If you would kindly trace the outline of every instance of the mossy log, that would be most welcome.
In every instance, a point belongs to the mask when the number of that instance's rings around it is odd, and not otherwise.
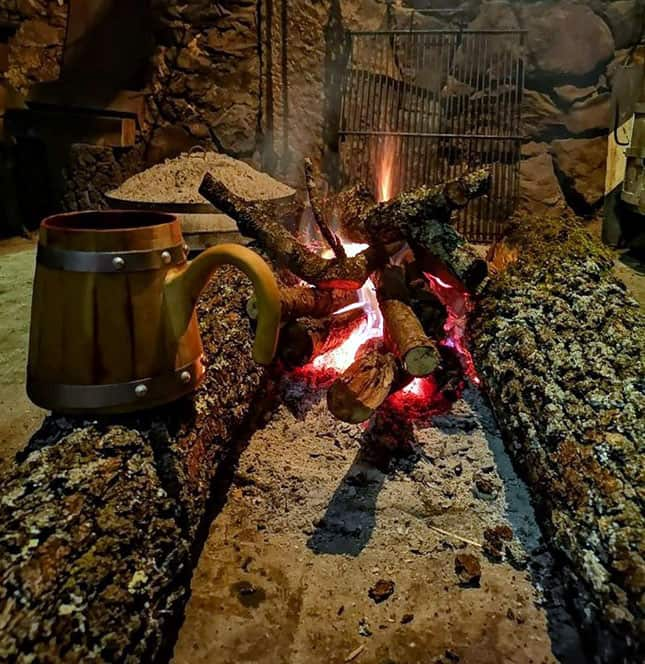
[[[204,178],[199,191],[208,200],[235,220],[243,234],[256,240],[278,266],[287,268],[307,282],[322,288],[338,288],[355,290],[361,287],[373,271],[384,264],[390,256],[400,248],[400,243],[396,242],[387,246],[382,243],[366,249],[356,256],[343,259],[325,259],[305,246],[276,218],[275,211],[267,204],[249,202],[236,196],[221,183],[207,173]]]
[[[571,605],[587,635],[594,662],[639,662],[645,649],[644,563],[645,429],[643,386],[645,347],[645,323],[639,306],[612,274],[613,257],[574,220],[522,219],[506,242],[514,251],[498,252],[504,265],[483,291],[472,327],[472,344],[474,355],[510,451],[531,487],[547,539],[564,564]]]
[[[191,572],[201,545],[201,535],[212,508],[212,487],[224,481],[225,458],[252,413],[258,413],[267,373],[251,359],[252,333],[244,308],[252,289],[245,277],[230,266],[219,269],[198,303],[207,379],[193,397],[140,416],[90,422],[51,415],[0,483],[0,660],[24,662],[152,661],[168,655],[187,596]]]

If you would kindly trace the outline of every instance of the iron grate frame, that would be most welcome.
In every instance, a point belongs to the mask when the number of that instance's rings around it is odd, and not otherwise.
[[[346,183],[368,182],[378,197],[384,186],[381,167],[391,161],[391,195],[424,184],[431,185],[459,175],[474,166],[487,165],[493,169],[493,183],[490,195],[472,203],[457,215],[456,226],[472,242],[491,242],[503,236],[506,220],[514,213],[519,197],[519,168],[521,156],[521,110],[525,71],[524,52],[526,30],[456,28],[435,30],[426,29],[355,31],[347,33],[349,55],[342,84],[339,131],[341,167]]]

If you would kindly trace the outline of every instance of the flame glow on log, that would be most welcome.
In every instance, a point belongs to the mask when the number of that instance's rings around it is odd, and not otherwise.
[[[378,302],[374,283],[369,279],[359,291],[359,301],[339,311],[344,311],[361,306],[367,313],[366,321],[353,331],[342,344],[330,351],[317,357],[308,365],[295,371],[297,375],[315,384],[327,383],[343,373],[354,361],[360,348],[369,340],[382,338],[384,333],[384,323]],[[475,370],[473,361],[464,341],[468,313],[471,306],[468,293],[446,283],[433,274],[424,273],[429,287],[446,307],[449,316],[444,327],[446,337],[439,343],[455,350],[465,373],[476,385],[480,382]],[[426,416],[448,410],[452,401],[443,394],[434,377],[416,378],[399,391],[389,397],[385,403],[392,409],[404,412],[410,418]],[[383,142],[380,154],[380,167],[376,180],[379,202],[388,201],[394,194],[393,172],[395,167],[396,147],[392,140]],[[348,257],[352,257],[369,247],[367,244],[348,242],[339,236]],[[317,230],[313,227],[301,229],[301,236],[308,239],[315,237]],[[333,257],[332,249],[326,249],[320,254],[326,258]]]

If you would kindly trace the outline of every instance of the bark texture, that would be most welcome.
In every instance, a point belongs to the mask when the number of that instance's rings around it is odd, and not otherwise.
[[[186,600],[190,575],[200,546],[200,532],[208,517],[212,483],[230,444],[252,412],[256,412],[267,373],[251,359],[252,333],[244,308],[252,289],[244,275],[227,266],[216,273],[199,302],[200,326],[205,349],[206,379],[194,397],[137,417],[90,422],[50,416],[13,467],[3,476],[0,500],[0,660],[24,662],[153,661],[172,644],[178,619]]]
[[[474,354],[512,455],[532,488],[549,541],[562,558],[570,587],[569,595],[598,662],[637,662],[645,644],[644,592],[645,588],[644,539],[645,462],[644,455],[645,428],[643,383],[645,348],[645,324],[639,306],[612,275],[612,257],[573,220],[524,219],[507,241],[516,251],[517,261],[501,271],[486,285],[472,329]]]
[[[240,230],[244,235],[256,239],[279,267],[285,267],[309,283],[325,288],[341,288],[354,290],[360,288],[374,270],[385,262],[389,256],[400,248],[400,244],[395,243],[391,246],[380,245],[371,247],[351,258],[327,260],[309,249],[295,238],[276,217],[275,211],[266,205],[248,202],[236,196],[207,172],[200,188],[200,193],[212,203],[236,220]]]

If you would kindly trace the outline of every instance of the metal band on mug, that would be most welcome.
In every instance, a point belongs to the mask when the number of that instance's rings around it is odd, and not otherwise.
[[[34,403],[54,411],[77,411],[116,408],[136,402],[142,410],[147,404],[159,405],[176,399],[194,390],[203,378],[204,369],[201,358],[167,374],[118,384],[90,385],[58,384],[31,380],[28,376],[27,385],[27,393]]]
[[[71,272],[104,273],[132,272],[154,270],[173,265],[178,265],[186,262],[186,248],[184,244],[178,244],[164,249],[115,252],[98,252],[71,250],[38,244],[37,263],[48,268]]]

